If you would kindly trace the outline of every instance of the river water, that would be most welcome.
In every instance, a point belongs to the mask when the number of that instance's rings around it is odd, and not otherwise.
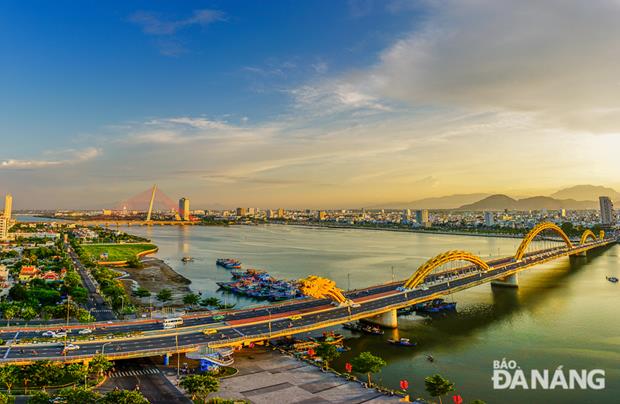
[[[389,363],[375,378],[395,389],[402,378],[409,381],[411,395],[425,397],[423,378],[436,372],[454,382],[458,393],[468,402],[478,398],[490,403],[586,403],[619,402],[620,392],[620,285],[607,282],[605,276],[620,276],[620,246],[589,253],[588,257],[568,258],[536,267],[520,274],[519,289],[492,288],[488,284],[457,293],[449,298],[458,302],[458,314],[447,317],[421,321],[405,317],[399,318],[399,328],[382,336],[348,335],[347,343],[352,349],[334,363],[335,368],[344,369],[344,363],[362,351],[370,351],[384,358]],[[231,279],[227,270],[214,266],[217,257],[236,257],[246,266],[265,269],[275,277],[292,279],[314,274],[333,279],[342,289],[355,288],[406,278],[430,257],[450,249],[467,250],[486,258],[513,254],[521,240],[511,239],[344,229],[323,229],[289,226],[268,225],[262,226],[202,227],[196,226],[136,227],[126,228],[127,232],[148,237],[161,248],[158,255],[180,273],[192,280],[192,289],[207,295],[218,295],[215,281]],[[551,373],[561,364],[566,369],[604,369],[606,373],[605,390],[494,390],[492,380],[493,360],[515,360],[528,376],[530,369],[550,369]],[[408,337],[420,344],[415,348],[394,347],[384,341],[391,337]],[[195,261],[185,264],[181,263],[182,256],[193,256]],[[437,359],[432,364],[424,358],[428,352]],[[241,299],[238,306],[256,303]],[[228,303],[236,299],[227,294]]]

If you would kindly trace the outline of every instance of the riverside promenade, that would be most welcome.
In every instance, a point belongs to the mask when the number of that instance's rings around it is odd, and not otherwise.
[[[221,380],[220,390],[211,396],[229,399],[242,399],[258,404],[291,403],[395,403],[399,402],[400,397],[386,395],[373,389],[364,388],[359,382],[349,381],[330,372],[324,372],[318,367],[271,349],[261,347],[236,353],[234,367],[240,371],[235,375]]]

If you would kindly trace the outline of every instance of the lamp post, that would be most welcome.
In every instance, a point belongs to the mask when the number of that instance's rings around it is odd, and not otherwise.
[[[104,356],[105,352],[105,346],[112,343],[112,341],[108,341],[110,342],[104,342],[106,343],[102,344],[101,351],[102,356]]]
[[[269,329],[269,336],[271,339],[272,333],[271,316],[271,312],[270,309],[267,309],[269,317],[268,325]]]

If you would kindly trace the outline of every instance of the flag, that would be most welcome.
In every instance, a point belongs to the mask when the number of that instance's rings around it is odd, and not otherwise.
[[[400,388],[403,390],[407,390],[409,386],[409,384],[407,380],[400,380]]]
[[[454,403],[457,404],[462,404],[463,402],[463,400],[461,396],[459,395],[454,395],[452,398]]]

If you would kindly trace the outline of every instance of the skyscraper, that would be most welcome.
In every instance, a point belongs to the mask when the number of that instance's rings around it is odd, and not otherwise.
[[[484,214],[484,222],[485,226],[489,227],[494,225],[494,217],[493,212],[487,211],[485,211]]]
[[[606,196],[599,196],[600,210],[600,217],[602,225],[609,225],[613,224],[613,204],[610,198]]]
[[[429,216],[428,211],[427,209],[423,209],[421,210],[417,210],[416,213],[416,221],[419,225],[423,225],[426,226],[429,222]]]
[[[411,217],[411,210],[409,209],[403,209],[401,222],[406,223],[408,223]]]
[[[0,216],[0,240],[8,240],[8,232],[11,224],[12,208],[12,198],[11,194],[7,194],[5,198],[5,202],[4,209],[2,216]]]
[[[190,219],[190,202],[188,198],[182,197],[179,201],[179,215],[183,221],[189,221]]]

